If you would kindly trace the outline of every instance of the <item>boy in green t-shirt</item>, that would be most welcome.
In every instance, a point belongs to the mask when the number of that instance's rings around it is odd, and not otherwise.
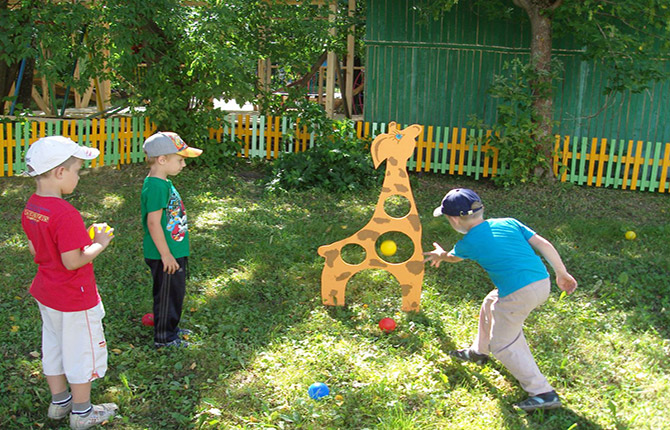
[[[185,157],[198,157],[203,150],[190,147],[174,132],[159,132],[146,139],[143,146],[150,170],[144,182],[141,194],[141,209],[144,234],[143,245],[145,261],[150,268],[153,277],[154,343],[157,348],[167,346],[188,346],[188,343],[181,340],[180,335],[189,334],[188,330],[178,328],[185,292],[185,285],[189,252],[189,238],[186,212],[180,196],[168,177],[177,175],[185,166]]]

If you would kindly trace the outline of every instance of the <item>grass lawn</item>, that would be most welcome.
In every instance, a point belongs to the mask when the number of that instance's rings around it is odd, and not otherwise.
[[[321,306],[320,275],[323,262],[316,248],[351,235],[369,220],[380,190],[335,195],[317,191],[268,195],[256,180],[261,170],[244,162],[234,169],[222,171],[188,168],[173,180],[186,204],[192,236],[189,281],[182,326],[193,330],[193,347],[185,350],[154,350],[151,329],[140,324],[141,317],[152,309],[150,275],[142,257],[139,194],[146,168],[140,165],[86,171],[70,201],[81,211],[86,223],[105,221],[116,228],[116,240],[94,263],[99,287],[107,313],[104,323],[110,354],[108,376],[93,383],[93,402],[117,402],[120,415],[105,427],[117,429],[243,428],[318,429],[657,429],[670,427],[670,245],[670,195],[558,185],[548,188],[526,187],[503,190],[481,181],[438,175],[412,175],[412,185],[423,223],[423,248],[428,251],[435,240],[449,248],[459,237],[444,219],[432,218],[432,211],[448,188],[462,185],[477,190],[486,204],[486,217],[516,217],[553,242],[580,286],[572,296],[562,296],[554,284],[550,300],[528,318],[526,334],[539,366],[564,399],[563,409],[528,415],[515,410],[511,404],[527,396],[497,360],[483,367],[452,361],[446,351],[468,345],[475,332],[479,304],[493,286],[481,268],[470,262],[426,268],[420,314],[401,313],[398,283],[385,272],[367,271],[356,275],[348,285],[346,307],[332,308]],[[3,226],[0,230],[0,323],[0,429],[70,428],[45,417],[50,396],[40,363],[41,326],[38,308],[27,291],[36,270],[20,226],[21,210],[35,186],[30,178],[0,178]],[[319,401],[309,399],[307,388],[317,380],[329,384],[331,395]],[[393,317],[399,326],[392,334],[383,334],[376,324],[382,317]],[[626,230],[635,230],[638,239],[625,240]]]

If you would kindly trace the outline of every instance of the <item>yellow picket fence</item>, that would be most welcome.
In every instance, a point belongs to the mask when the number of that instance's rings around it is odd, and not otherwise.
[[[570,136],[557,136],[553,166],[554,174],[562,181],[582,185],[668,193],[670,186],[670,143],[659,143],[599,138],[574,138]],[[0,176],[11,176],[23,171],[25,167],[23,154],[30,144],[42,136],[64,134],[77,142],[100,149],[101,156],[92,162],[92,166],[110,165],[115,166],[144,161],[142,142],[157,129],[148,119],[125,118],[45,121],[39,120],[9,124],[0,124]],[[506,168],[498,160],[498,149],[488,144],[489,131],[452,127],[426,126],[417,141],[417,149],[408,164],[409,171],[471,176],[476,179],[494,176]],[[307,127],[283,117],[251,115],[227,115],[220,128],[208,130],[210,139],[220,142],[234,142],[239,145],[238,156],[274,159],[282,153],[304,151],[316,145],[314,134],[307,132]],[[356,122],[354,131],[359,138],[373,138],[386,130],[386,123]]]

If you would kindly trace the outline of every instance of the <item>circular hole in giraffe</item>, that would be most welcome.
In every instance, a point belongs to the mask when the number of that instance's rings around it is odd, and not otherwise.
[[[376,242],[375,246],[378,256],[383,260],[389,263],[401,263],[410,259],[414,253],[414,244],[410,237],[404,233],[396,231],[391,231],[380,235]]]
[[[411,206],[409,201],[406,197],[396,194],[395,194],[388,197],[384,202],[384,210],[387,215],[394,218],[401,218],[405,216],[409,213]]]
[[[353,265],[357,265],[361,263],[365,260],[366,256],[366,251],[362,246],[357,244],[351,243],[343,246],[341,250],[341,257],[343,261],[349,264]]]

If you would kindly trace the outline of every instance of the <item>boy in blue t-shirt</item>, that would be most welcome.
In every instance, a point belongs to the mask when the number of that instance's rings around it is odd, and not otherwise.
[[[143,146],[150,170],[144,181],[141,193],[141,213],[144,232],[143,249],[145,261],[150,268],[153,277],[154,343],[155,347],[189,346],[179,337],[191,331],[179,327],[184,297],[189,250],[189,239],[187,217],[181,197],[168,177],[177,175],[185,166],[185,157],[198,157],[203,151],[189,146],[174,132],[159,132],[146,139]]]
[[[442,261],[454,263],[467,259],[475,261],[486,270],[496,288],[487,295],[480,310],[478,333],[470,348],[449,352],[455,358],[480,364],[486,363],[489,353],[494,355],[520,383],[523,389],[529,393],[529,398],[514,405],[528,412],[540,409],[553,409],[561,406],[560,398],[539,369],[533,358],[523,333],[523,324],[531,311],[545,302],[550,294],[550,277],[542,261],[535,251],[539,252],[549,263],[554,270],[558,287],[569,294],[577,288],[577,282],[567,271],[558,253],[551,243],[514,218],[484,219],[482,201],[473,190],[458,188],[448,192],[434,212],[434,217],[445,215],[453,229],[465,236],[448,252],[435,242],[433,251],[423,253],[428,257],[424,260],[437,268]]]

